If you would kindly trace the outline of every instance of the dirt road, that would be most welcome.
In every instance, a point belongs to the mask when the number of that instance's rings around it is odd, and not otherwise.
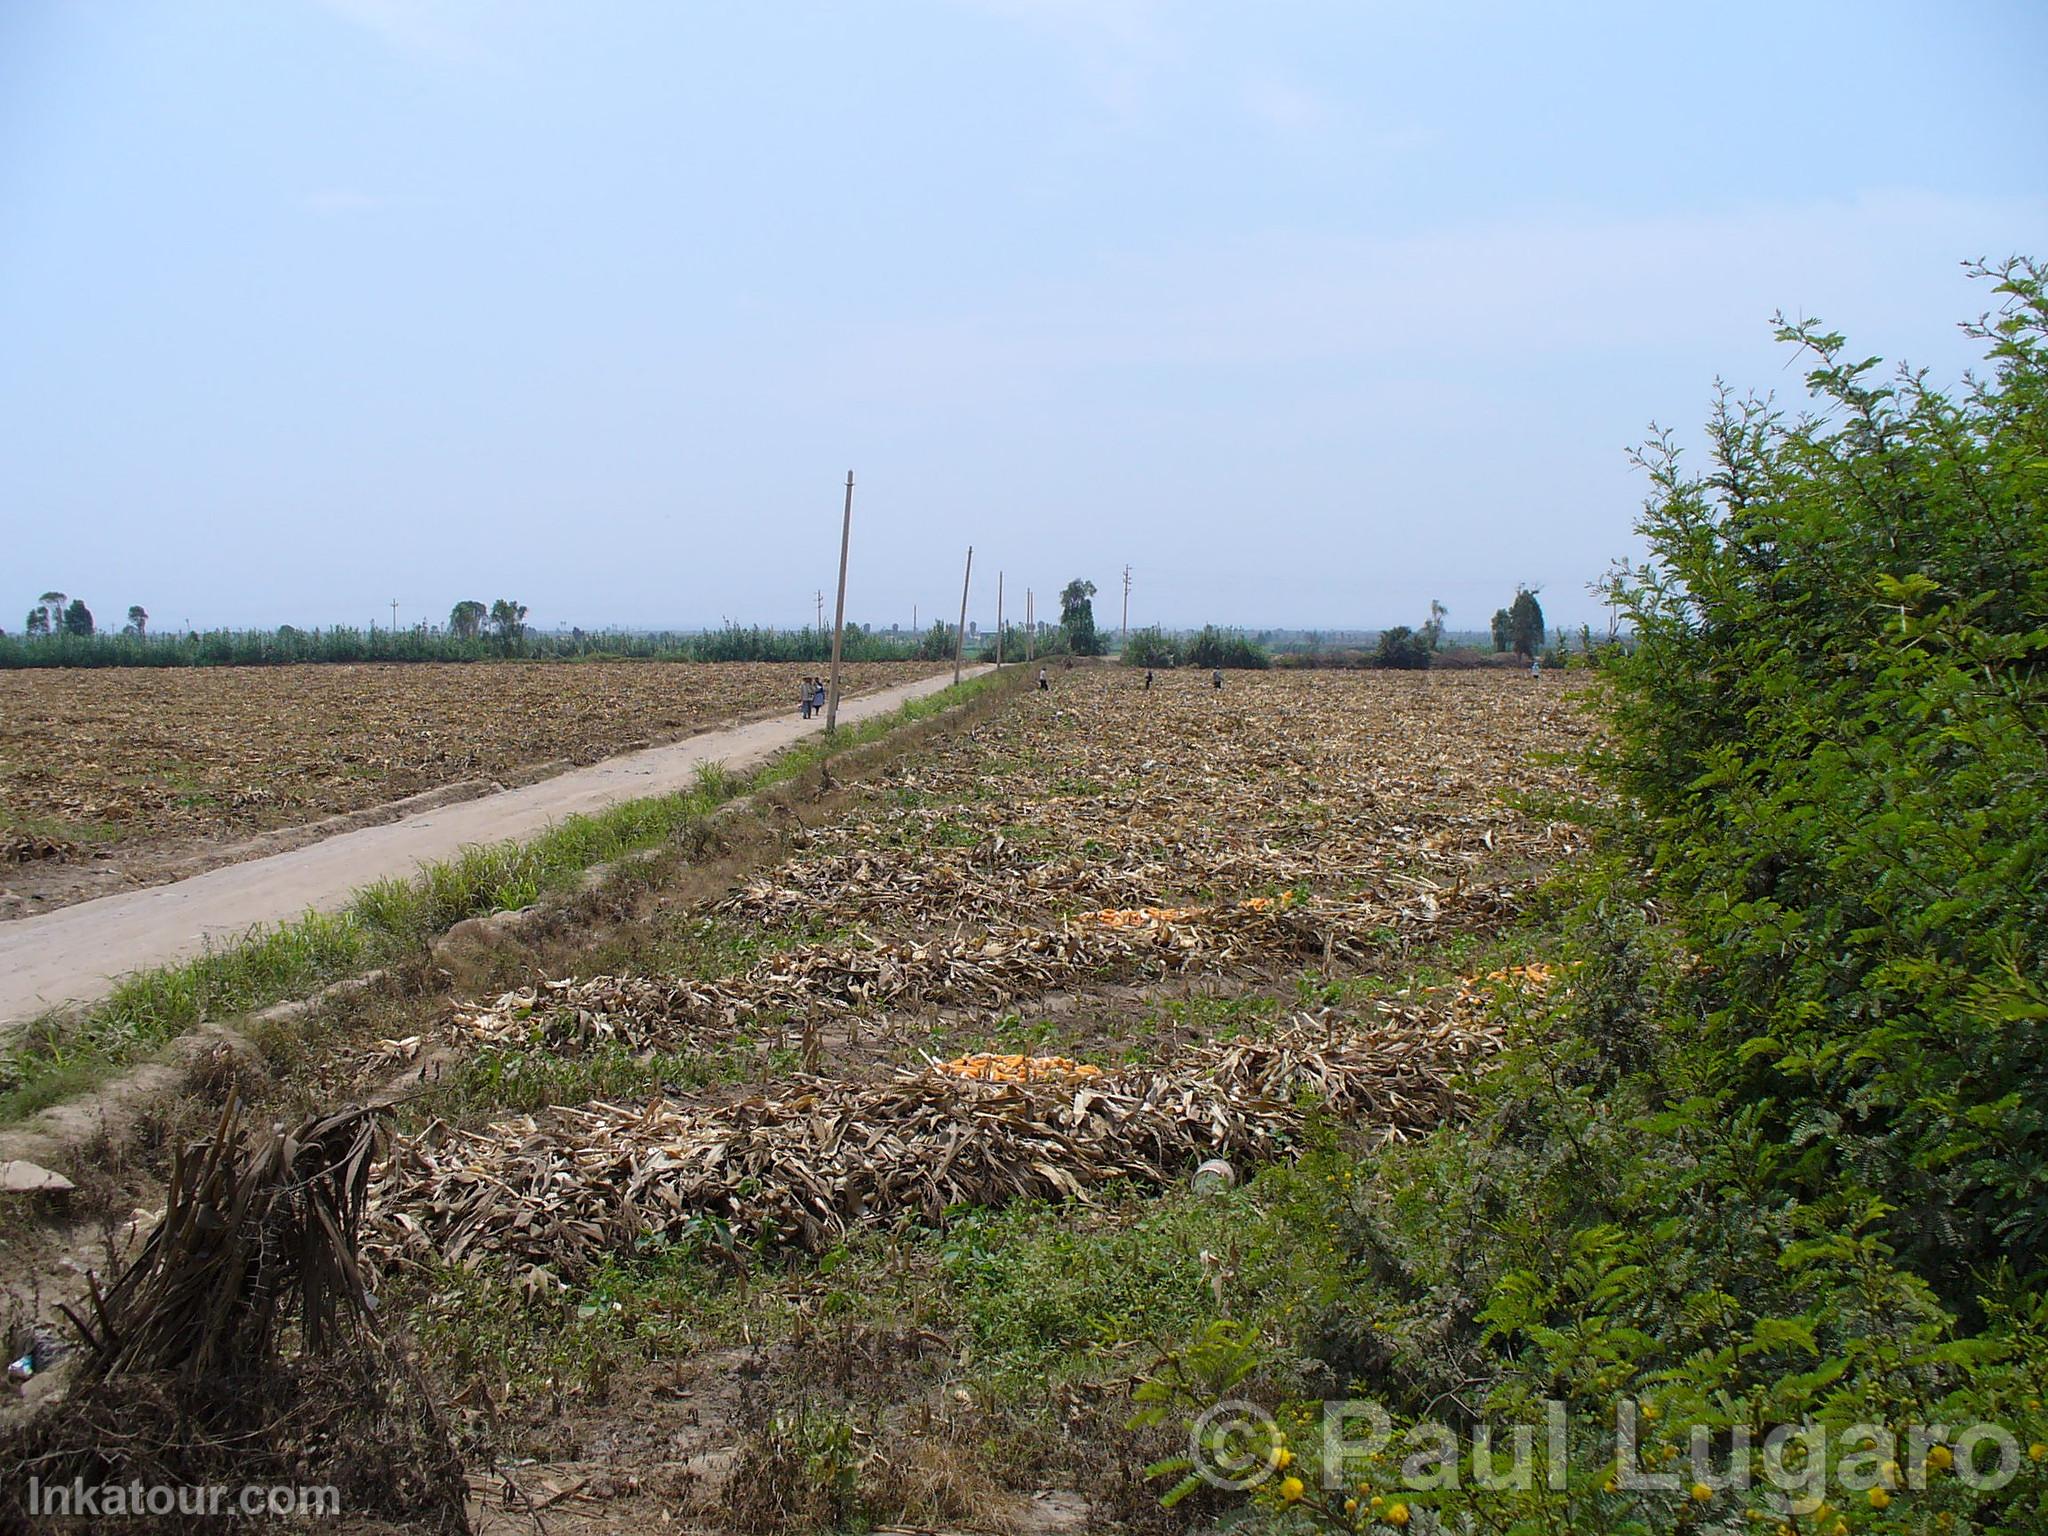
[[[823,727],[791,714],[619,756],[522,787],[350,831],[308,846],[212,870],[179,882],[96,899],[0,925],[0,1032],[57,1004],[95,1002],[124,974],[191,958],[211,942],[233,941],[255,927],[343,907],[352,891],[384,877],[409,875],[421,864],[445,860],[466,845],[528,838],[567,816],[688,787],[699,765],[718,762],[735,771],[745,771]],[[948,686],[943,674],[844,701],[839,718],[851,725]]]

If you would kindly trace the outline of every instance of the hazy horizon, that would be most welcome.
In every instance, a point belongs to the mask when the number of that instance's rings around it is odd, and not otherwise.
[[[8,530],[0,625],[11,632],[46,587],[83,597],[107,629],[139,602],[162,629],[387,623],[442,622],[458,598],[518,598],[538,628],[802,627],[832,595],[844,474],[858,475],[848,618],[882,627],[955,615],[964,546],[975,544],[973,618],[992,624],[998,569],[1013,620],[1029,585],[1047,618],[1070,577],[1095,580],[1098,624],[1117,627],[1123,565],[1133,566],[1131,626],[1362,629],[1420,623],[1436,598],[1473,631],[1528,582],[1558,624],[1605,623],[1585,585],[1623,555],[1645,486],[1624,455],[1658,420],[1694,444],[1717,377],[1801,400],[1800,369],[1769,336],[1773,311],[1822,317],[1862,352],[1923,363],[1948,380],[1980,354],[1954,327],[1992,302],[1961,260],[2048,250],[2048,101],[2037,75],[2048,15],[2027,4],[1670,8],[1300,4],[1266,10],[1125,0],[926,0],[883,8],[485,5],[464,0],[310,0],[118,7],[22,0],[0,18],[0,500]]]

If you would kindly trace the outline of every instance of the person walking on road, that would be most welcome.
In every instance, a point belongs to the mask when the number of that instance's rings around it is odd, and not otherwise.
[[[807,676],[802,679],[800,708],[801,712],[801,718],[807,721],[813,717],[813,679]]]

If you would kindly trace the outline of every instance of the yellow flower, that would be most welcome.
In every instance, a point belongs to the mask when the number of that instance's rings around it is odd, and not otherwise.
[[[1343,1508],[1346,1515],[1355,1515],[1358,1509],[1358,1500],[1354,1497],[1350,1497],[1345,1500]]]
[[[1650,1422],[1654,1422],[1658,1419],[1660,1411],[1653,1402],[1643,1402],[1640,1407],[1640,1415],[1643,1420]]]
[[[1304,1491],[1304,1485],[1300,1477],[1288,1476],[1282,1480],[1279,1486],[1279,1493],[1282,1500],[1289,1503],[1296,1502],[1302,1498]]]
[[[1891,1496],[1882,1486],[1870,1488],[1867,1495],[1867,1499],[1872,1509],[1881,1511],[1887,1508],[1892,1501]]]
[[[1395,1503],[1385,1511],[1384,1518],[1386,1522],[1398,1527],[1405,1526],[1409,1520],[1409,1512],[1407,1506],[1403,1503]]]
[[[1290,1465],[1294,1458],[1294,1453],[1283,1445],[1277,1447],[1270,1453],[1269,1460],[1272,1467],[1277,1470],[1284,1470]]]
[[[1703,1482],[1695,1482],[1689,1490],[1691,1498],[1696,1502],[1703,1503],[1711,1501],[1713,1497],[1713,1490]]]
[[[1615,1494],[1618,1490],[1618,1482],[1614,1477],[1610,1476],[1603,1482],[1603,1492],[1610,1494]]]
[[[2032,1460],[2039,1462],[2048,1458],[2048,1444],[2036,1442],[2029,1447],[2028,1454]]]
[[[1952,1451],[1946,1445],[1936,1444],[1929,1449],[1926,1460],[1929,1467],[1937,1471],[1945,1471],[1953,1465],[1954,1459]]]

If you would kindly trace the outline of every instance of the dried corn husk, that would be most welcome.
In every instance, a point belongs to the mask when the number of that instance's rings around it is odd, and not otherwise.
[[[1214,1155],[1253,1165],[1286,1154],[1316,1101],[1388,1140],[1414,1135],[1461,1111],[1455,1076],[1499,1044],[1483,1020],[1396,1012],[1363,1024],[1305,1017],[1268,1037],[1200,1048],[1169,1069],[1133,1069],[1058,1080],[982,1081],[925,1066],[880,1084],[852,1085],[805,1077],[713,1109],[662,1098],[642,1107],[593,1103],[462,1132],[437,1122],[398,1145],[376,1182],[373,1250],[386,1261],[502,1259],[567,1280],[642,1242],[676,1241],[713,1223],[736,1243],[823,1248],[855,1228],[912,1216],[934,1223],[957,1204],[989,1205],[1024,1196],[1084,1199],[1113,1180],[1157,1186]]]

